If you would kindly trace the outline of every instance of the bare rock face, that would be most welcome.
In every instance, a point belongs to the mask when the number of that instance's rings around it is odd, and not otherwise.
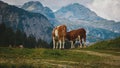
[[[40,13],[47,17],[48,18],[55,18],[54,12],[48,7],[44,7],[39,1],[31,1],[24,3],[24,4],[21,8],[28,11],[36,13]]]
[[[41,3],[38,1],[31,1],[24,3],[24,4],[21,8],[25,10],[30,12],[43,14],[44,16],[48,18],[49,22],[53,25],[56,26],[56,23],[60,23],[59,22],[56,18],[53,11],[48,7],[47,6],[43,6],[42,3]]]

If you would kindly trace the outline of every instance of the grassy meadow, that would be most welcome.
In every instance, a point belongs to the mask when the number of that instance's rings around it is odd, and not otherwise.
[[[105,41],[102,41],[94,44],[86,48],[67,49],[62,50],[54,49],[48,49],[38,48],[34,49],[22,48],[12,48],[0,47],[0,68],[120,68],[120,38],[117,38],[117,39]]]

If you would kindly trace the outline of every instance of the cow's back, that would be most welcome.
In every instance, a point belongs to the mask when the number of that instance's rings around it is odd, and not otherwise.
[[[77,30],[73,30],[69,32],[67,32],[67,39],[70,40],[75,40],[78,36]]]
[[[85,37],[86,35],[86,30],[84,28],[80,28],[79,30],[78,28],[78,33],[81,37]]]
[[[64,37],[65,39],[66,37],[67,27],[65,25],[62,25],[55,27],[52,32],[52,37],[55,37],[55,39],[60,39]]]
[[[67,27],[64,25],[60,25],[62,26],[58,26],[58,33],[59,37],[66,37]]]
[[[71,32],[67,32],[67,39],[70,40],[74,40],[79,37],[78,36],[82,37],[80,38],[85,38],[86,36],[86,32],[84,28],[80,28],[80,29],[69,31]]]

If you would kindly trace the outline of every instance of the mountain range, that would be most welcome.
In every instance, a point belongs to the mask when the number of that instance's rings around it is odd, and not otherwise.
[[[89,22],[89,25],[97,28],[101,28],[106,29],[111,31],[120,33],[120,29],[119,31],[120,27],[117,26],[120,24],[119,22],[116,22],[112,20],[108,20],[103,18],[99,16],[94,12],[92,11],[88,8],[84,6],[77,3],[73,3],[75,4],[66,5],[68,6],[63,7],[57,11],[56,10],[55,15],[59,21],[59,19],[67,19],[73,22],[74,21],[80,21]]]
[[[55,12],[56,19],[61,23],[57,23],[57,25],[64,24],[66,24],[68,27],[68,31],[75,29],[81,28],[85,28],[87,31],[87,38],[88,42],[94,42],[102,40],[109,39],[119,36],[120,36],[120,29],[119,31],[120,27],[119,28],[120,24],[119,22],[117,22],[110,20],[105,19],[99,16],[94,12],[92,11],[88,8],[84,6],[77,3],[73,3],[63,7]]]
[[[46,17],[43,15],[39,13],[35,13],[29,12],[15,6],[9,5],[8,4],[1,1],[0,2],[0,23],[4,23],[9,27],[11,27],[15,30],[19,29],[20,30],[26,33],[28,35],[26,36],[33,35],[37,38],[36,39],[42,38],[41,39],[48,42],[52,41],[51,40],[51,33],[53,26],[52,26],[47,18],[48,17]]]
[[[26,2],[22,7],[18,8],[15,6],[9,5],[0,1],[0,23],[4,22],[7,25],[13,28],[14,29],[20,29],[20,30],[25,32],[28,36],[32,34],[33,35],[38,39],[39,38],[48,42],[51,42],[51,33],[53,28],[58,25],[65,24],[67,27],[68,31],[80,28],[85,28],[87,32],[87,42],[96,42],[102,40],[111,39],[120,36],[120,22],[116,22],[112,20],[108,20],[103,18],[99,16],[93,11],[92,11],[88,8],[84,6],[77,3],[70,4],[66,6],[63,7],[55,12],[52,11],[49,7],[45,7],[38,1],[34,1]]]
[[[44,6],[38,1],[31,1],[24,3],[24,4],[21,8],[30,12],[43,14],[43,15],[47,17],[51,24],[53,25],[58,22],[55,17],[54,13],[49,7],[45,6]]]

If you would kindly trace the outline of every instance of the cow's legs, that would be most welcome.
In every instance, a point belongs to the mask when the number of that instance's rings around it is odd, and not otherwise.
[[[84,40],[84,48],[86,48],[86,42]]]
[[[55,40],[53,36],[53,49],[55,49]]]
[[[83,42],[84,40],[84,48],[86,48],[86,40],[84,38]]]
[[[65,41],[64,36],[63,38],[63,44],[62,48],[64,49]]]
[[[64,49],[65,42],[63,40],[63,44],[62,48]]]
[[[82,48],[83,44],[82,46],[83,42],[82,44],[82,39],[80,39],[80,48]]]
[[[78,36],[80,44],[80,48],[82,48],[82,38],[81,40],[80,36]]]
[[[58,46],[59,42],[56,42],[56,49],[58,49]]]
[[[74,48],[73,41],[71,41],[71,48]]]
[[[59,48],[61,49],[62,42],[63,41],[59,40],[60,46]]]

